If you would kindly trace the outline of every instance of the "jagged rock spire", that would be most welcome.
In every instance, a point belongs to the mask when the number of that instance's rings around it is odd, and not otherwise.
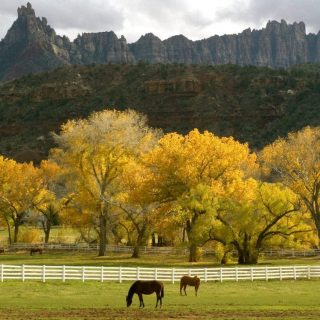
[[[34,16],[35,18],[35,12],[30,2],[29,3],[28,1],[27,6],[22,6],[17,10],[18,12],[18,17],[25,16]]]

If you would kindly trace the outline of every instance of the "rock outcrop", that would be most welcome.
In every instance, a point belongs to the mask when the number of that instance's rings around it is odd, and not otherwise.
[[[144,35],[136,43],[128,44],[122,35],[119,39],[114,32],[86,33],[80,35],[72,42],[66,37],[58,36],[48,24],[45,18],[37,18],[31,4],[18,8],[18,17],[0,44],[0,81],[19,77],[26,74],[50,70],[64,64],[76,64],[135,63],[142,61],[153,63],[173,63],[214,65],[227,64],[266,66],[274,68],[285,68],[297,64],[320,61],[320,34],[306,34],[304,22],[288,24],[283,20],[279,22],[270,20],[265,28],[258,30],[247,29],[239,34],[216,36],[194,42],[181,35],[175,36],[163,41],[151,33]]]

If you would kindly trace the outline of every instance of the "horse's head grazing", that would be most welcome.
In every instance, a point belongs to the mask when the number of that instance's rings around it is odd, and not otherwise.
[[[130,298],[127,296],[126,295],[126,299],[127,307],[129,307],[132,303],[132,298]]]

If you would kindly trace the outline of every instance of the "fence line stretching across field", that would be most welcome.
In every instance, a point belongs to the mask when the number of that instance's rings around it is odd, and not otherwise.
[[[15,250],[30,250],[31,248],[38,247],[48,251],[52,250],[79,251],[98,251],[99,247],[95,244],[65,244],[43,243],[16,243],[9,246],[8,247],[4,246],[8,251]],[[320,249],[308,249],[304,250],[290,249],[273,249],[272,248],[261,251],[261,254],[268,256],[279,257],[303,257],[316,256],[320,255]],[[184,247],[173,247],[141,246],[140,251],[141,254],[164,254],[183,255],[187,255],[189,252],[188,248]],[[115,245],[107,245],[106,252],[123,253],[127,253],[129,254],[133,252],[134,248],[133,246]],[[213,250],[207,249],[202,249],[202,255],[214,255],[217,253]],[[232,254],[237,255],[235,250]]]
[[[0,264],[0,279],[2,283],[5,280],[19,280],[23,281],[30,280],[38,280],[45,282],[48,280],[60,280],[64,282],[68,280],[79,280],[83,282],[92,280],[97,281],[117,281],[121,283],[122,281],[145,280],[153,280],[168,281],[173,283],[178,282],[183,275],[198,276],[203,282],[214,281],[233,281],[250,280],[248,281],[260,280],[269,281],[267,280],[304,279],[311,279],[320,278],[320,266],[287,266],[235,267],[213,268],[153,268],[131,267],[115,267],[73,266],[21,265],[12,265]]]

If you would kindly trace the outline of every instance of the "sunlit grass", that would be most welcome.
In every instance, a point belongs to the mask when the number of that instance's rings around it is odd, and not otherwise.
[[[188,296],[179,296],[179,284],[165,283],[165,295],[161,312],[166,314],[170,314],[170,318],[177,319],[192,315],[189,319],[195,319],[223,312],[231,314],[241,312],[247,313],[258,312],[284,312],[283,317],[287,311],[295,311],[299,312],[311,310],[317,313],[317,317],[309,319],[317,319],[320,315],[319,297],[320,293],[320,281],[290,281],[226,282],[202,283],[200,287],[198,297],[195,297],[193,288],[187,287]],[[0,307],[0,315],[8,310],[40,312],[44,310],[52,312],[64,312],[76,309],[106,309],[115,314],[121,314],[127,310],[125,303],[125,297],[131,282],[118,283],[114,282],[83,282],[72,281],[64,283],[54,281],[45,283],[37,282],[28,282],[6,281],[0,285],[1,302]],[[154,310],[156,300],[154,295],[144,296],[145,309],[138,312],[146,318],[154,318],[154,312],[160,312]],[[130,312],[137,312],[138,306],[138,298],[135,294]],[[251,317],[241,317],[241,319],[256,319]],[[271,316],[265,319],[274,319]],[[259,319],[264,319],[260,315]],[[91,319],[88,315],[87,319]]]

